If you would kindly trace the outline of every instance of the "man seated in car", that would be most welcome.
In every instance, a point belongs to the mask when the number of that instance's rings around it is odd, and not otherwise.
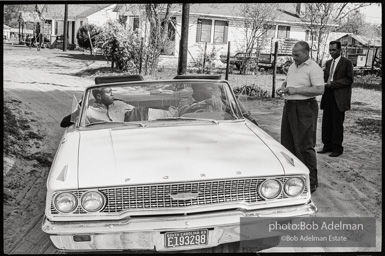
[[[86,111],[86,117],[89,123],[96,122],[105,121],[124,122],[126,117],[130,111],[134,110],[134,106],[130,105],[119,100],[115,99],[111,88],[105,87],[101,88],[93,89],[92,93],[96,101],[91,105],[89,105]]]
[[[219,87],[216,87],[212,85],[204,84],[194,84],[191,86],[194,93],[190,96],[181,100],[178,107],[178,115],[181,116],[186,113],[203,112],[224,111],[224,105],[220,97]]]

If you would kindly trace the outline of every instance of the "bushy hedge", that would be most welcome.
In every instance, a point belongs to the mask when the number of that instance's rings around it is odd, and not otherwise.
[[[96,42],[97,47],[101,48],[104,55],[115,64],[117,69],[121,70],[132,71],[130,70],[138,71],[139,68],[140,58],[145,55],[145,49],[141,51],[140,46],[141,42],[136,33],[126,29],[117,21],[110,21],[102,28],[102,32],[98,36]]]
[[[85,49],[93,50],[91,49],[96,46],[96,43],[97,37],[102,31],[102,30],[99,26],[92,24],[85,24],[79,28],[76,36],[79,46]],[[89,38],[88,31],[89,33],[91,38],[91,42]],[[92,47],[90,46],[92,41]]]

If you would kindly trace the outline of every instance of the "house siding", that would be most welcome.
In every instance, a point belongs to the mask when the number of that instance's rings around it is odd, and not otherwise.
[[[87,15],[87,19],[88,23],[91,23],[99,26],[103,26],[108,20],[117,20],[118,18],[118,13],[114,12],[113,11],[116,5],[112,5],[100,11],[95,13],[88,16]]]

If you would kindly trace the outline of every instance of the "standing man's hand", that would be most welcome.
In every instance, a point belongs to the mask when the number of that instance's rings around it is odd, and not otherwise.
[[[284,82],[283,82],[281,86],[281,87],[276,90],[276,94],[281,97],[283,96],[285,88],[286,88],[286,84],[288,83]]]
[[[290,95],[296,94],[298,93],[298,89],[294,87],[286,87],[283,91],[283,93]]]

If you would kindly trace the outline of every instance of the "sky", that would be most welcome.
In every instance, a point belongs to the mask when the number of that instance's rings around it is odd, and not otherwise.
[[[369,6],[361,9],[360,12],[364,14],[366,17],[366,21],[375,24],[382,24],[382,5],[380,8],[377,4],[373,4]]]

